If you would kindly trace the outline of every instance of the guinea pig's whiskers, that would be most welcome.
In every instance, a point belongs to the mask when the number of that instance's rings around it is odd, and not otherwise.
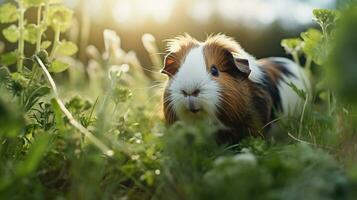
[[[154,55],[167,55],[167,53],[164,53],[157,52],[153,53],[150,54]]]
[[[172,76],[174,75],[169,72],[163,69],[162,68],[162,72],[164,72],[171,76]],[[161,73],[161,72],[160,71],[160,73]]]
[[[223,113],[228,113],[228,111],[222,106],[218,106],[218,110],[225,112]],[[231,120],[235,120],[229,115],[226,115],[224,116],[229,116],[227,117]]]
[[[158,74],[162,75],[163,74],[159,71],[156,71],[146,68],[142,66],[140,67],[145,71],[156,74]],[[171,76],[173,75],[168,72],[164,70],[163,69],[164,72],[170,74]]]
[[[171,98],[167,97],[163,99],[163,104],[167,104],[165,103],[169,102],[168,107],[167,107],[169,115],[172,117],[173,117],[174,113],[173,114],[172,102]],[[156,109],[153,109],[149,116],[153,117],[157,116],[154,114],[158,113],[156,112],[158,108],[161,104],[157,104],[155,108]]]
[[[156,88],[163,89],[165,87],[165,83],[161,83],[157,84],[150,86],[145,87],[131,88],[131,90],[140,90],[151,89]]]
[[[260,132],[261,132],[267,127],[270,125],[275,123],[285,118],[285,117],[282,116],[282,117],[277,118],[273,120],[272,120],[263,126],[259,131]]]
[[[234,117],[235,116],[239,116],[237,117],[241,118],[241,114],[236,111],[236,109],[229,109],[229,112],[222,104],[217,106],[225,112],[225,113],[229,113],[234,112]],[[231,103],[226,100],[222,95],[219,95],[219,97],[220,101],[221,101],[227,105],[227,106],[232,107]],[[232,117],[233,115],[227,114],[227,116],[232,120],[236,120]]]
[[[175,101],[173,100],[169,102],[167,107],[168,111],[170,114],[171,115],[173,116],[176,111],[174,108]],[[169,98],[168,100],[170,100]]]
[[[164,98],[163,104],[164,102],[164,104],[169,103],[169,106],[172,102],[173,101],[169,98]]]

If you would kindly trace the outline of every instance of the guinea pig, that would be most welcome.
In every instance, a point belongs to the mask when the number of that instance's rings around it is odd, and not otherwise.
[[[309,82],[302,69],[292,61],[286,58],[274,57],[257,60],[249,54],[233,39],[222,34],[210,36],[204,42],[200,42],[186,34],[169,40],[167,46],[168,53],[165,58],[162,72],[169,77],[163,95],[163,109],[166,122],[171,124],[178,120],[193,124],[203,119],[209,124],[215,124],[218,128],[218,141],[226,143],[237,143],[244,137],[262,135],[261,129],[277,117],[278,112],[288,117],[300,112],[304,102],[291,87],[291,83],[301,90],[309,92]]]

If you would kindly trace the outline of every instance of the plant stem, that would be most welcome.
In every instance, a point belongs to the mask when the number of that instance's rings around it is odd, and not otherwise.
[[[329,88],[327,92],[328,106],[328,114],[330,117],[332,113],[331,110],[332,110],[331,107],[331,92]]]
[[[303,126],[303,122],[304,118],[307,105],[309,97],[309,96],[307,93],[306,98],[304,102],[303,109],[301,115],[299,126],[298,136],[300,139],[302,132]]]
[[[311,56],[307,56],[307,59],[304,67],[304,71],[307,76],[308,80],[311,82],[313,82],[313,76],[311,67],[312,61],[312,60]],[[314,91],[314,86],[312,85],[310,85],[311,92]],[[309,86],[304,82],[305,87],[308,88]]]
[[[54,58],[57,51],[58,47],[60,43],[60,25],[58,25],[58,26],[55,30],[55,34],[53,47],[50,55],[50,60],[52,61]]]
[[[117,107],[119,103],[115,103],[115,104],[112,115],[114,118],[116,113]]]
[[[79,46],[80,45],[78,56],[79,55],[80,60],[85,60],[86,58],[86,54],[85,50],[88,45],[89,38],[91,26],[91,22],[88,10],[87,11],[87,6],[84,6],[87,4],[86,0],[80,0],[81,15],[80,30]],[[77,41],[75,42],[78,42],[78,38],[76,39]]]
[[[39,6],[37,16],[37,25],[39,26],[40,30],[37,37],[36,49],[36,53],[38,53],[41,49],[42,35],[47,28],[46,25],[46,21],[48,13],[49,4],[47,0],[46,3],[43,10],[42,10],[43,5]],[[43,16],[41,20],[41,17],[42,11],[43,11]]]
[[[87,129],[84,127],[77,121],[75,119],[68,109],[67,109],[62,101],[59,96],[56,85],[53,79],[43,63],[41,59],[37,56],[35,56],[36,61],[38,64],[42,69],[51,87],[55,97],[55,99],[64,115],[68,118],[70,124],[84,135],[91,142],[98,148],[106,155],[110,157],[114,155],[114,152],[101,141],[96,137]]]
[[[307,56],[307,59],[304,67],[307,73],[311,76],[312,75],[311,68],[312,59],[311,56]]]
[[[36,48],[35,53],[36,53],[40,52],[41,48],[41,42],[43,31],[42,27],[41,14],[42,10],[42,6],[40,5],[37,11],[37,25],[40,30],[38,33],[37,38],[36,44]],[[37,66],[36,68],[36,64],[34,62],[32,70],[33,72],[30,80],[28,85],[30,86],[33,81],[33,80],[37,80],[38,75],[39,71]]]
[[[24,53],[24,19],[25,9],[22,2],[20,1],[18,1],[19,8],[19,19],[18,23],[19,33],[18,47],[18,51],[19,57],[18,55],[17,70],[18,72],[22,72],[23,67]]]
[[[37,25],[38,25],[40,29],[39,33],[37,37],[36,49],[36,53],[40,52],[41,51],[42,35],[47,28],[46,23],[47,18],[48,14],[49,3],[47,0],[43,10],[43,16],[41,20],[42,8],[42,6],[39,7],[37,15]],[[38,78],[39,75],[41,75],[38,67],[36,66],[34,66],[33,78],[36,80],[40,80]],[[32,80],[32,78],[30,81],[31,84]]]
[[[293,58],[296,63],[300,66],[301,66],[298,54],[296,53],[292,53]]]
[[[37,37],[36,48],[36,53],[38,53],[41,49],[41,42],[43,30],[41,18],[42,7],[41,4],[38,8],[37,17],[37,23],[38,27],[40,30],[38,33]]]

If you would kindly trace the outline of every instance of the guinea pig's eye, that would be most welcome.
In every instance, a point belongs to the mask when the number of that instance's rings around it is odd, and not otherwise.
[[[219,71],[215,65],[212,65],[211,68],[211,75],[217,77],[219,76]]]

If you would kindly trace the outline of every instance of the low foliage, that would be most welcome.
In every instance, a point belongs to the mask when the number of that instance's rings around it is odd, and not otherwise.
[[[76,44],[62,38],[62,33],[70,29],[73,12],[56,0],[18,0],[0,5],[0,23],[7,25],[1,32],[9,43],[17,43],[18,47],[10,52],[0,52],[0,199],[50,199],[54,198],[87,199],[272,199],[309,199],[313,200],[338,199],[354,199],[357,190],[356,131],[355,120],[355,77],[356,27],[356,7],[350,5],[347,10],[335,11],[318,9],[314,11],[315,19],[322,29],[309,29],[297,38],[282,40],[282,46],[308,74],[313,84],[311,94],[299,91],[294,85],[290,85],[306,102],[303,112],[299,118],[277,119],[270,138],[249,138],[234,146],[218,146],[214,139],[214,132],[202,123],[192,127],[179,122],[170,127],[165,126],[159,111],[161,91],[154,82],[163,80],[155,72],[162,63],[154,37],[149,34],[143,35],[143,43],[150,56],[153,67],[149,69],[143,68],[133,51],[127,52],[120,47],[120,39],[114,31],[106,30],[104,34],[105,52],[100,52],[95,46],[88,46],[86,51],[90,59],[87,66],[72,58],[78,51]],[[31,24],[23,16],[29,7],[38,11],[37,23]],[[25,57],[23,49],[29,45],[35,45],[33,55]],[[53,41],[43,40],[48,33],[54,33]]]

